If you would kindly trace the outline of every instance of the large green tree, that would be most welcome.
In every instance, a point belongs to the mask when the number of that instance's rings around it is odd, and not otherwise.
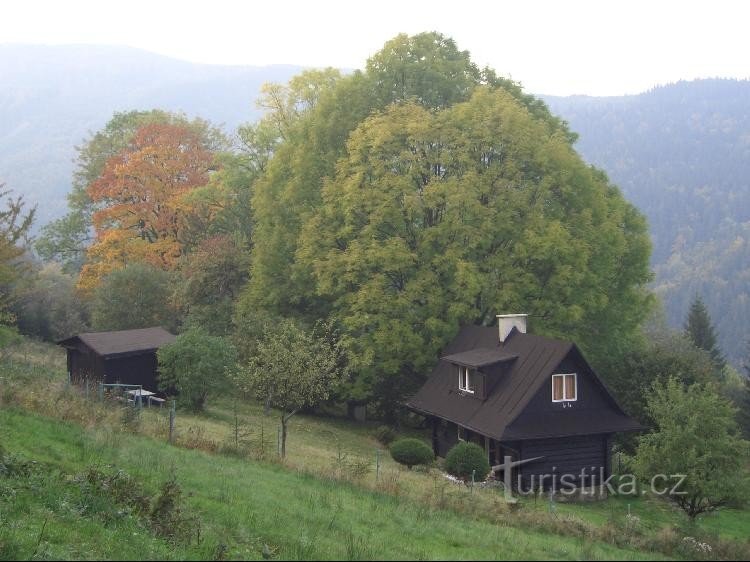
[[[488,324],[499,311],[518,310],[533,314],[535,330],[579,340],[594,360],[628,344],[649,303],[643,286],[648,280],[649,243],[644,220],[602,173],[585,165],[571,147],[576,136],[538,100],[488,69],[480,70],[452,40],[434,32],[414,36],[398,35],[369,60],[365,70],[342,77],[303,76],[285,89],[277,89],[264,123],[280,132],[272,156],[253,193],[254,233],[250,281],[240,301],[239,316],[251,317],[260,309],[276,316],[306,319],[331,318],[337,321],[357,374],[345,397],[364,402],[376,397],[393,407],[427,373],[439,350],[463,322]],[[308,103],[297,92],[306,81],[315,95]]]
[[[682,481],[671,481],[671,485],[678,484],[667,497],[681,508],[692,519],[731,503],[740,503],[748,498],[748,479],[746,471],[748,456],[748,443],[737,436],[737,426],[731,404],[716,393],[711,385],[692,385],[687,387],[674,378],[653,387],[648,403],[649,412],[657,424],[657,430],[641,438],[635,458],[636,473],[646,482],[657,476],[685,475]]]
[[[335,177],[324,186],[321,205],[312,213],[303,231],[297,261],[313,275],[318,293],[332,304],[332,314],[340,322],[357,376],[352,391],[353,399],[380,397],[392,404],[421,383],[441,346],[453,335],[460,323],[490,323],[498,311],[522,310],[534,317],[537,330],[577,340],[592,356],[602,355],[619,335],[634,332],[647,310],[648,240],[643,219],[599,173],[584,165],[562,133],[534,115],[506,91],[479,87],[467,101],[436,112],[412,102],[396,104],[364,121],[349,137],[347,155],[340,159]]]
[[[334,176],[338,160],[346,154],[346,143],[351,133],[373,112],[384,110],[391,103],[409,100],[429,110],[436,110],[467,99],[476,87],[485,84],[494,89],[506,91],[533,114],[571,141],[574,137],[562,121],[552,116],[542,102],[527,94],[512,80],[497,77],[491,70],[480,70],[470,59],[468,52],[459,50],[453,41],[438,33],[431,32],[410,36],[402,34],[390,41],[368,61],[365,70],[342,77],[331,71],[306,72],[292,80],[288,86],[268,88],[261,104],[268,112],[263,121],[265,130],[275,130],[277,143],[273,146],[273,155],[253,193],[253,208],[256,225],[252,262],[252,277],[240,306],[251,311],[261,307],[281,316],[303,316],[310,320],[329,314],[329,304],[316,293],[309,268],[296,260],[303,226],[320,205],[323,185]]]

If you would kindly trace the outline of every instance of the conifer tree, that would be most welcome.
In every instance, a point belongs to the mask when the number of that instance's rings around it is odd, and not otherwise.
[[[692,303],[684,326],[686,334],[691,340],[695,346],[708,352],[719,371],[723,370],[725,364],[725,360],[721,351],[717,343],[717,337],[709,313],[705,304],[699,296],[696,296]]]

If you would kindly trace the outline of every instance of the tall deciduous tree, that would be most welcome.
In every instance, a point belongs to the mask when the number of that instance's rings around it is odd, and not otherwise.
[[[635,468],[638,475],[647,482],[657,475],[684,475],[685,477],[668,497],[692,519],[731,503],[740,503],[748,498],[748,481],[746,471],[749,450],[748,443],[737,437],[737,426],[732,405],[715,393],[711,385],[693,385],[686,387],[674,378],[664,383],[655,385],[648,403],[650,413],[657,425],[656,431],[641,438],[635,458]]]
[[[601,175],[587,167],[572,149],[567,139],[546,122],[537,119],[511,95],[502,90],[476,88],[470,100],[435,113],[411,102],[391,106],[384,113],[371,116],[351,134],[346,155],[339,162],[335,177],[324,186],[322,201],[303,229],[296,261],[313,274],[318,293],[332,304],[333,316],[339,321],[357,374],[351,397],[360,400],[377,396],[392,404],[420,385],[440,349],[462,323],[488,323],[499,310],[523,310],[536,317],[538,330],[576,340],[592,355],[602,352],[615,336],[635,331],[647,310],[648,238],[643,219]]]
[[[167,270],[173,269],[182,252],[181,230],[183,225],[181,214],[184,210],[182,198],[191,190],[208,183],[209,173],[213,163],[213,155],[199,134],[188,126],[165,124],[151,124],[138,129],[128,147],[107,161],[101,175],[86,189],[92,201],[99,208],[92,214],[97,239],[87,251],[87,262],[81,272],[79,286],[86,291],[95,288],[104,276],[132,261],[149,263],[155,267]]]
[[[318,324],[314,330],[303,330],[289,320],[280,320],[276,325],[268,329],[256,346],[255,353],[238,370],[235,381],[241,390],[280,410],[281,434],[281,458],[285,457],[289,420],[303,408],[314,407],[329,398],[346,373],[344,353],[329,326]]]
[[[89,197],[88,188],[103,172],[107,162],[128,148],[137,130],[147,125],[158,124],[169,124],[189,127],[200,136],[208,150],[219,151],[226,149],[227,143],[220,131],[201,119],[188,120],[184,115],[154,109],[147,111],[116,112],[103,128],[89,137],[77,149],[76,167],[72,179],[72,189],[68,197],[68,212],[64,217],[44,226],[35,246],[42,259],[60,261],[67,273],[78,273],[85,262],[87,249],[94,240],[93,214],[100,206]]]
[[[569,140],[573,138],[564,123],[550,114],[544,103],[522,92],[520,86],[508,79],[499,78],[490,70],[480,71],[471,61],[467,52],[459,50],[453,41],[438,33],[423,33],[414,36],[400,35],[390,41],[370,59],[364,72],[357,71],[344,77],[306,73],[294,79],[287,88],[269,89],[281,93],[264,105],[269,112],[265,120],[280,133],[279,141],[262,179],[258,182],[253,197],[256,226],[252,263],[252,277],[240,306],[251,311],[261,307],[273,313],[289,317],[302,315],[309,320],[327,315],[329,311],[328,303],[316,294],[309,268],[296,262],[296,254],[301,242],[302,227],[321,203],[321,190],[326,181],[335,175],[337,162],[346,152],[346,143],[351,133],[373,112],[384,110],[390,103],[410,100],[432,111],[468,99],[475,87],[485,84],[494,89],[505,91],[551,128]]]
[[[684,326],[686,334],[691,340],[695,346],[708,352],[711,356],[718,370],[721,371],[725,364],[725,360],[718,346],[716,334],[707,308],[700,297],[696,296],[692,303]]]

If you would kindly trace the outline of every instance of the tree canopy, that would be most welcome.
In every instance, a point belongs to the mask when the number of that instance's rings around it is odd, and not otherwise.
[[[729,402],[717,395],[710,386],[697,384],[686,387],[674,378],[654,386],[648,401],[649,412],[656,421],[656,431],[641,438],[635,458],[636,473],[646,481],[657,475],[685,475],[674,491],[669,497],[692,519],[703,513],[710,512],[728,504],[740,502],[748,498],[748,481],[745,468],[748,457],[748,443],[738,438],[734,412]]]
[[[255,187],[253,206],[255,224],[250,282],[241,300],[240,310],[265,310],[280,316],[335,319],[357,374],[347,398],[366,401],[377,395],[391,404],[423,380],[438,352],[462,323],[490,323],[498,312],[519,311],[530,313],[539,332],[576,339],[594,360],[629,342],[650,305],[647,294],[649,243],[644,220],[602,173],[585,165],[570,145],[575,137],[540,101],[524,93],[517,84],[477,67],[453,42],[438,33],[396,37],[369,60],[365,71],[321,81],[320,75],[303,76],[288,90],[278,91],[294,100],[301,82],[307,80],[317,95],[311,103],[276,103],[263,121],[281,130],[271,160]]]

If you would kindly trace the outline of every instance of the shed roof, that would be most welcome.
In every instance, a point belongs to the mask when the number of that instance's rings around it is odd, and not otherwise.
[[[66,347],[73,347],[79,341],[99,355],[104,357],[157,350],[161,347],[174,341],[174,335],[160,327],[152,327],[150,328],[118,331],[83,333],[61,341],[57,344]]]
[[[447,355],[440,360],[428,380],[406,405],[416,411],[449,420],[471,430],[498,440],[522,439],[543,436],[589,434],[599,429],[591,426],[571,426],[559,423],[560,420],[539,420],[539,427],[517,427],[514,423],[547,379],[572,351],[582,356],[573,342],[524,333],[514,329],[503,344],[499,342],[497,328],[474,326],[467,326],[462,328],[446,349]],[[449,358],[458,356],[463,357],[468,351],[495,349],[497,357],[515,356],[515,360],[507,360],[502,366],[502,371],[491,393],[485,400],[459,395],[453,365]],[[602,420],[602,433],[640,429],[640,425],[625,414],[595,373],[594,378],[612,402],[612,408]]]

